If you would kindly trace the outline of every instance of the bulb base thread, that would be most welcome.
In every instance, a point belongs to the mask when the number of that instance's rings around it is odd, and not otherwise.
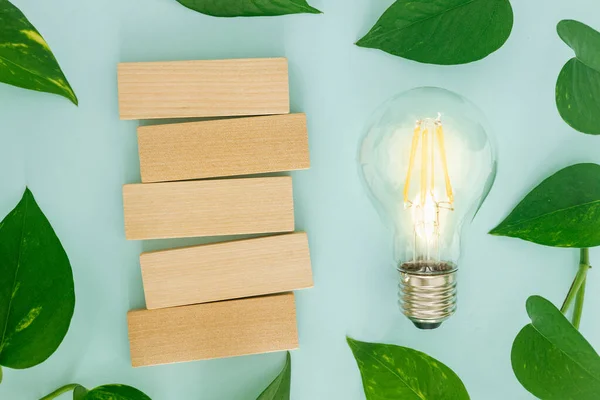
[[[439,271],[424,273],[409,271],[399,267],[399,275],[400,281],[398,287],[399,306],[403,314],[407,317],[420,329],[436,329],[446,320],[455,313],[457,305],[457,268],[446,271]]]

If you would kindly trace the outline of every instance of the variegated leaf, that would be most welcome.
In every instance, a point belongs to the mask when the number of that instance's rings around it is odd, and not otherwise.
[[[389,400],[393,399],[412,400],[469,400],[469,395],[462,381],[451,369],[439,361],[423,353],[409,348],[386,344],[362,342],[348,338],[347,340],[357,362],[362,377],[364,390],[367,400]]]
[[[0,81],[8,84],[27,89],[61,95],[78,105],[78,99],[63,73],[47,42],[19,9],[7,0],[0,0]]]
[[[98,387],[84,393],[80,391],[83,395],[80,400],[152,400],[146,394],[130,386],[118,384],[111,384]]]
[[[74,310],[75,300],[73,275],[67,255],[49,222],[37,204],[30,190],[26,189],[22,199],[0,224],[0,328],[0,365],[12,368],[20,369],[32,367],[46,360],[58,347],[67,333]]]

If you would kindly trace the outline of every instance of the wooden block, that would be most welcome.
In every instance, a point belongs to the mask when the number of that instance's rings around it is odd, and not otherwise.
[[[155,310],[137,310],[128,312],[128,324],[132,366],[136,367],[246,355],[294,349],[298,348],[298,339],[294,295],[289,293],[275,295]]]
[[[132,240],[211,236],[278,232],[290,232],[294,230],[294,211],[291,176],[277,177],[180,182],[170,183],[138,184],[123,185],[125,231],[127,239]]]
[[[313,283],[307,235],[302,232],[298,233],[252,239],[226,242],[171,250],[143,253],[140,258],[147,309],[162,308],[283,292],[312,287]]]
[[[118,65],[118,86],[120,115],[121,119],[140,119],[225,116],[289,114],[289,97],[288,66],[286,58],[271,58],[269,59],[244,59],[170,62],[124,63]]]
[[[230,119],[165,125],[145,126],[138,128],[138,140],[142,182],[158,182],[184,180],[306,169],[310,166],[306,117],[303,113],[273,116]]]

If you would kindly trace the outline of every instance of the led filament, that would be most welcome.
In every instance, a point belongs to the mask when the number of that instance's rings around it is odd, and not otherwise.
[[[434,261],[438,258],[435,254],[431,254],[437,247],[438,238],[440,234],[440,209],[453,210],[454,197],[448,171],[443,126],[439,115],[437,119],[424,119],[416,122],[412,139],[409,162],[403,194],[405,209],[412,208],[415,236],[415,242],[419,240],[426,243],[415,243],[414,257],[413,261],[425,259]],[[420,173],[416,193],[411,200],[411,186],[413,174],[420,166]],[[436,170],[441,172],[441,179],[436,183]],[[439,194],[445,192],[445,197]],[[443,185],[445,190],[440,190]]]

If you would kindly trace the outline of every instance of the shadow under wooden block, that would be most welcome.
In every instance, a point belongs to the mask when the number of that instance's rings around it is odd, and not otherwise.
[[[218,60],[162,62],[122,63],[118,65],[118,80],[120,119],[144,119],[258,115],[289,114],[289,93],[288,64],[286,58],[265,58],[261,59],[242,59]]]
[[[274,116],[243,118],[138,127],[139,154],[142,182],[159,182],[254,174],[305,169],[310,168],[308,138],[305,114],[291,114]]]
[[[143,253],[140,258],[147,309],[162,308],[277,293],[313,287],[313,283],[307,233],[297,233],[219,243],[169,250]]]
[[[128,324],[132,366],[136,367],[255,354],[296,349],[298,345],[298,339],[294,293],[284,293],[275,295],[155,310],[136,310],[128,312]]]
[[[125,231],[127,239],[133,240],[234,235],[265,233],[290,232],[294,230],[294,215],[292,181],[290,176],[277,177],[234,179],[144,184],[133,184],[123,185]]]

